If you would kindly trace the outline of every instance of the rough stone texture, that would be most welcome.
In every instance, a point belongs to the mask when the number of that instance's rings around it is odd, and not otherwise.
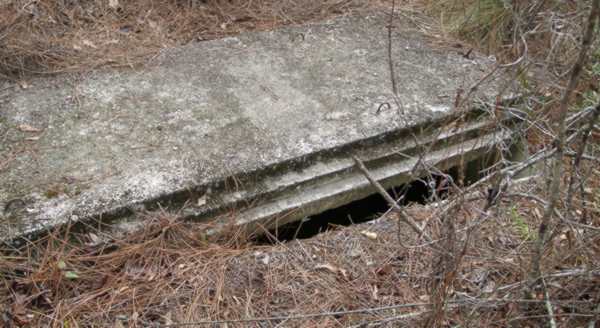
[[[133,71],[99,71],[76,76],[65,76],[32,81],[26,89],[14,90],[0,106],[0,206],[4,211],[0,223],[0,235],[9,236],[38,230],[74,219],[106,215],[136,205],[187,193],[203,193],[226,178],[267,168],[276,171],[278,163],[291,163],[310,154],[321,153],[366,138],[372,138],[448,116],[459,88],[467,89],[489,72],[492,62],[485,57],[465,58],[459,53],[433,49],[419,33],[406,26],[394,28],[393,55],[401,108],[397,108],[392,99],[387,54],[386,15],[374,13],[360,17],[347,17],[308,26],[284,28],[276,31],[246,34],[165,51],[144,69]],[[493,99],[495,86],[484,84],[478,89],[480,99]],[[379,116],[374,113],[385,102],[392,104],[391,109],[384,106]],[[38,128],[41,132],[26,132],[27,126]]]

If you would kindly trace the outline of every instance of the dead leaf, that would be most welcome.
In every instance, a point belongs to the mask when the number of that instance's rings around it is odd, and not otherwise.
[[[93,233],[90,233],[88,234],[89,242],[86,243],[86,245],[95,246],[99,245],[102,243],[102,239],[97,235]]]
[[[165,325],[169,325],[173,324],[172,316],[172,312],[170,311],[166,313],[168,314],[163,315],[162,317],[164,320]]]
[[[28,124],[22,124],[18,126],[18,129],[23,132],[41,132],[42,130],[38,128],[36,128]]]
[[[14,301],[11,307],[10,313],[14,321],[20,326],[24,326],[30,323],[31,320],[27,313],[26,303],[28,302],[27,296],[18,293],[14,295]]]
[[[335,273],[337,273],[338,269],[335,267],[329,264],[320,264],[315,266],[315,269],[320,270],[318,269],[322,269]]]
[[[79,279],[79,275],[74,271],[65,271],[63,275],[64,275],[64,277],[68,279],[73,280]]]
[[[37,141],[42,137],[38,136],[34,136],[32,137],[28,137],[23,140],[27,141]]]
[[[348,256],[352,258],[357,258],[361,256],[361,250],[356,247],[354,248],[352,248],[349,253]]]
[[[82,39],[82,43],[86,46],[96,49],[98,48],[96,46],[92,41],[84,39],[83,41]]]
[[[338,273],[342,275],[343,277],[347,279],[348,278],[347,271],[341,268],[336,267],[330,264],[319,264],[315,266],[316,271],[317,270],[324,270],[332,272],[330,273],[338,274]]]
[[[379,300],[378,295],[378,287],[375,285],[373,285],[372,298],[375,300]]]
[[[117,9],[119,6],[119,1],[117,0],[109,0],[108,3],[109,7],[111,7],[113,9]]]
[[[496,285],[494,281],[490,280],[489,280],[484,286],[481,291],[484,293],[492,293],[495,289]]]
[[[269,255],[270,254],[263,253],[259,251],[255,251],[254,254],[256,260],[259,261],[265,265],[269,265],[271,259]]]
[[[270,256],[268,254],[264,254],[266,255],[262,257],[261,261],[264,265],[268,265],[270,262]]]
[[[391,273],[393,268],[392,267],[389,263],[382,266],[375,271],[377,275],[387,275]]]
[[[375,232],[373,232],[364,230],[360,232],[362,233],[361,234],[368,238],[372,240],[376,240],[378,236]]]

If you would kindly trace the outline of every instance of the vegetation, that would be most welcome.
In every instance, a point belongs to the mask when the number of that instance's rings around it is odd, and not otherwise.
[[[282,24],[296,24],[316,19],[321,19],[364,6],[361,1],[355,0],[307,0],[299,1],[287,0],[281,1],[267,0],[255,1],[235,0],[231,1],[211,0],[171,0],[165,1],[143,0],[128,1],[120,0],[68,1],[44,0],[34,1],[11,0],[0,2],[0,77],[15,79],[26,76],[64,72],[80,72],[99,67],[129,67],[140,64],[162,49],[195,41],[208,40],[246,31],[271,29]]]
[[[20,249],[5,249],[0,259],[0,322],[6,326],[84,327],[89,326],[142,326],[175,327],[179,325],[245,327],[388,327],[407,326],[438,327],[505,327],[509,326],[596,327],[600,322],[600,140],[600,101],[598,85],[600,78],[600,1],[506,0],[442,0],[393,3],[397,17],[410,17],[439,44],[457,44],[496,56],[499,68],[522,87],[525,101],[515,109],[529,115],[519,132],[527,141],[532,155],[524,162],[514,164],[506,157],[485,178],[467,187],[457,183],[446,200],[436,205],[396,208],[376,222],[330,231],[311,239],[280,243],[273,237],[270,244],[260,244],[237,231],[218,237],[207,237],[201,225],[175,221],[176,213],[148,213],[148,225],[141,231],[125,236],[109,236],[97,231],[83,233],[55,232]],[[31,2],[12,1],[0,6],[0,75],[19,81],[35,75],[62,71],[77,72],[100,66],[136,65],[161,48],[253,29],[267,29],[279,24],[298,23],[355,10],[367,5],[360,1],[155,1],[148,0],[71,2],[43,0]],[[390,2],[372,1],[369,5],[391,11]],[[518,174],[533,167],[535,175],[523,178]]]

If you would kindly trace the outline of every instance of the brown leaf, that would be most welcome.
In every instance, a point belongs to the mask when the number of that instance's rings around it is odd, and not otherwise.
[[[82,39],[82,44],[88,47],[95,49],[97,49],[97,47],[92,41],[84,39],[83,41]]]
[[[348,278],[347,271],[341,268],[336,267],[330,264],[320,264],[315,266],[315,269],[320,270],[326,270],[336,274],[340,273],[343,277],[347,279]]]
[[[377,275],[387,275],[391,273],[393,268],[392,268],[391,264],[388,263],[380,267],[375,271]]]
[[[165,325],[170,325],[174,323],[172,319],[172,312],[170,311],[161,317],[165,320],[164,321]]]
[[[26,304],[28,300],[27,296],[20,294],[14,294],[14,301],[11,307],[10,312],[14,322],[19,326],[23,326],[30,323],[31,319],[27,314]]]

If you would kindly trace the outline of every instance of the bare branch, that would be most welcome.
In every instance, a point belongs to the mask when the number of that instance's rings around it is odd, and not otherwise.
[[[381,196],[385,199],[388,204],[393,210],[399,214],[400,219],[410,226],[419,236],[423,236],[428,242],[431,241],[430,236],[417,225],[415,221],[410,218],[405,212],[381,185],[370,173],[367,169],[364,164],[360,159],[353,155],[353,158],[357,167]]]
[[[600,101],[594,109],[592,116],[587,127],[582,134],[581,142],[577,151],[574,158],[573,163],[566,199],[566,212],[568,216],[571,211],[572,201],[574,192],[575,184],[583,157],[586,146],[594,126],[596,122],[600,116]]]
[[[581,50],[572,70],[569,82],[562,96],[558,111],[558,135],[555,141],[555,146],[556,150],[550,177],[549,200],[544,212],[538,232],[538,237],[536,247],[532,257],[532,286],[536,284],[542,275],[541,268],[541,262],[545,245],[554,211],[559,199],[561,179],[563,168],[563,160],[567,136],[567,117],[569,100],[578,83],[579,77],[582,71],[586,61],[588,51],[594,37],[594,28],[600,14],[600,0],[593,0],[591,10],[588,18],[587,25],[583,38]]]
[[[542,286],[544,294],[544,298],[546,307],[548,314],[549,324],[550,328],[557,328],[554,311],[551,302],[550,304],[550,299],[547,287],[545,282],[543,278],[542,281]]]

